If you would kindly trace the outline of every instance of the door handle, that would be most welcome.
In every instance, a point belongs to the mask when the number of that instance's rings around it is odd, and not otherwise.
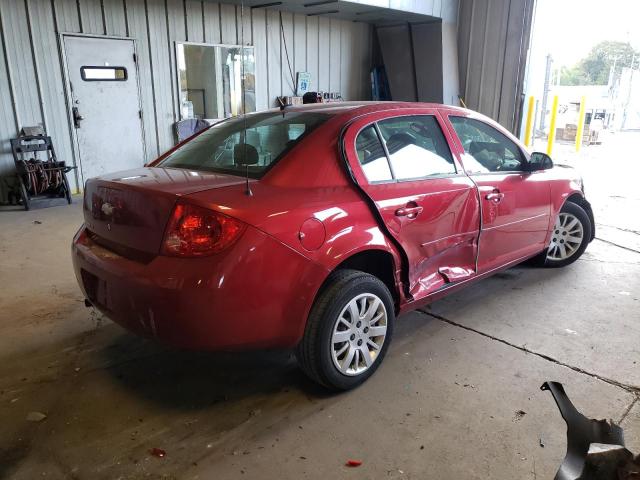
[[[492,202],[497,204],[501,202],[504,198],[504,194],[496,191],[489,193],[485,196],[485,199]]]
[[[75,128],[80,128],[80,122],[85,119],[83,118],[85,117],[81,116],[77,107],[73,107],[72,110],[73,119]]]
[[[411,219],[416,218],[418,214],[419,214],[423,211],[423,207],[419,206],[408,206],[397,209],[395,212],[395,215],[400,217],[405,216]]]

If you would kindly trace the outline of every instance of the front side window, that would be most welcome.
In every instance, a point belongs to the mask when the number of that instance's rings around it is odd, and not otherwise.
[[[409,180],[456,173],[454,162],[447,142],[435,118],[429,115],[422,115],[418,116],[408,116],[386,119],[379,122],[379,128],[386,145],[394,178],[398,180]]]
[[[449,118],[454,129],[461,142],[466,154],[464,160],[465,168],[471,173],[481,173],[519,171],[523,171],[524,157],[518,146],[506,136],[493,127],[479,120],[465,117],[451,116]]]
[[[245,154],[251,164],[248,168],[249,174],[252,178],[260,178],[276,162],[306,135],[329,118],[332,114],[317,112],[290,112],[285,114],[270,112],[236,117],[216,124],[180,147],[156,165],[160,167],[181,168],[193,170],[226,173],[245,176],[247,167],[243,161]]]

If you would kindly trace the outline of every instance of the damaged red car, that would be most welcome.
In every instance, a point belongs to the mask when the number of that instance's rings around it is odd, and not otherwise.
[[[468,110],[435,104],[385,103],[315,104],[257,113],[225,120],[195,135],[145,167],[88,180],[84,195],[84,223],[73,240],[72,251],[76,277],[87,300],[109,318],[133,332],[177,347],[212,350],[237,350],[257,348],[294,348],[302,369],[314,380],[332,389],[349,389],[365,381],[379,367],[389,346],[397,316],[528,259],[545,267],[562,267],[577,260],[594,237],[594,219],[579,176],[571,168],[555,165],[545,153],[529,154],[516,138],[492,120]]]

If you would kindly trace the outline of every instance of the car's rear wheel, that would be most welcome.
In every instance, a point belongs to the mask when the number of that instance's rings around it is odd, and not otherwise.
[[[358,386],[373,374],[383,360],[390,342],[393,331],[395,316],[392,297],[384,283],[374,276],[356,270],[339,270],[331,275],[326,286],[318,296],[311,310],[303,338],[297,348],[296,355],[303,371],[315,381],[331,389],[338,390],[347,390]]]
[[[545,263],[545,267],[562,267],[572,263],[578,259],[583,253],[587,246],[591,238],[592,227],[588,214],[578,205],[571,202],[567,202],[560,211],[553,228],[551,240],[546,252]]]

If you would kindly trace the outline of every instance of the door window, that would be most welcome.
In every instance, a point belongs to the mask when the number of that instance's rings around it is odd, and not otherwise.
[[[81,78],[85,81],[126,81],[128,78],[127,71],[125,67],[95,66],[82,66],[80,70],[81,72]]]
[[[375,182],[388,181],[392,180],[392,176],[388,161],[381,142],[374,127],[370,125],[361,131],[356,140],[356,149],[359,162],[369,182]]]
[[[451,116],[449,118],[455,131],[461,142],[466,154],[464,159],[465,167],[470,173],[482,173],[512,171],[523,171],[524,157],[519,147],[506,136],[493,127],[481,121],[467,117]]]
[[[383,120],[377,123],[382,140],[372,124],[360,132],[356,140],[356,149],[359,161],[369,182],[413,180],[456,173],[456,168],[447,142],[435,118],[429,115],[397,117]],[[387,156],[382,141],[386,144]]]
[[[398,180],[409,180],[456,173],[454,162],[446,140],[434,116],[422,115],[420,116],[406,116],[382,120],[378,124],[386,145],[394,178]]]

